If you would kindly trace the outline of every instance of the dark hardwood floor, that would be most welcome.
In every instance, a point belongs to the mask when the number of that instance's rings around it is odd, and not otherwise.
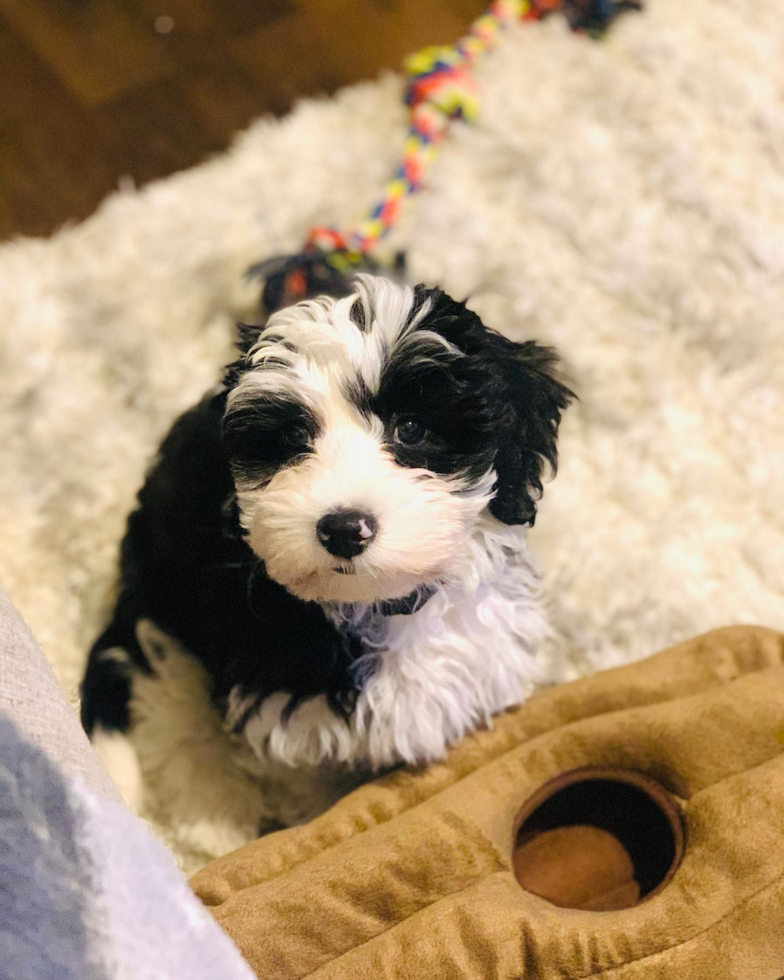
[[[88,216],[124,175],[141,184],[192,165],[227,146],[233,134],[263,113],[284,114],[299,96],[332,91],[356,80],[373,77],[384,67],[398,68],[406,54],[426,44],[453,42],[485,5],[485,0],[0,0],[0,237],[47,234],[67,222]]]

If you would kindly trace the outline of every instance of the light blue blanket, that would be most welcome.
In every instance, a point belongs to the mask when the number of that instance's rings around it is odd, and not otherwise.
[[[230,941],[190,891],[172,857],[140,821],[121,804],[98,796],[77,780],[70,780],[36,747],[23,738],[10,718],[0,715],[0,976],[5,980],[207,980],[251,980],[253,974]]]
[[[79,727],[76,717],[61,695],[49,666],[9,599],[0,592],[0,980],[253,980],[254,975],[232,943],[189,889],[172,856],[141,821],[122,804]]]

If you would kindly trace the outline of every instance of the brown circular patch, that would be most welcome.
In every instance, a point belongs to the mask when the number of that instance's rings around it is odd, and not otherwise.
[[[587,767],[564,773],[544,785],[524,804],[516,820],[513,866],[517,880],[524,889],[562,907],[601,911],[631,907],[661,891],[669,883],[682,859],[685,841],[682,815],[676,800],[657,782],[637,771],[619,768]]]

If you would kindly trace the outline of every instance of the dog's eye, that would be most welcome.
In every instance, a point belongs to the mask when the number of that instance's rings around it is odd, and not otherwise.
[[[415,445],[423,441],[427,433],[427,429],[421,421],[413,417],[401,418],[395,429],[394,437],[397,442],[408,446]]]
[[[305,449],[309,444],[310,434],[304,425],[293,425],[282,430],[279,437],[280,443],[284,446],[290,449]]]

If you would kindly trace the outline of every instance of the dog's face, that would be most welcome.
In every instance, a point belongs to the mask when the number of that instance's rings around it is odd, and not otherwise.
[[[338,300],[325,298],[304,302],[272,315],[263,329],[249,339],[243,356],[229,371],[224,438],[234,474],[242,520],[254,551],[264,560],[269,575],[301,598],[345,602],[370,602],[407,596],[419,587],[450,575],[464,559],[478,516],[487,510],[504,524],[533,524],[544,461],[555,467],[557,427],[571,394],[554,376],[555,356],[532,342],[516,345],[484,327],[477,316],[438,290],[410,289],[377,277],[359,277],[355,294]]]

